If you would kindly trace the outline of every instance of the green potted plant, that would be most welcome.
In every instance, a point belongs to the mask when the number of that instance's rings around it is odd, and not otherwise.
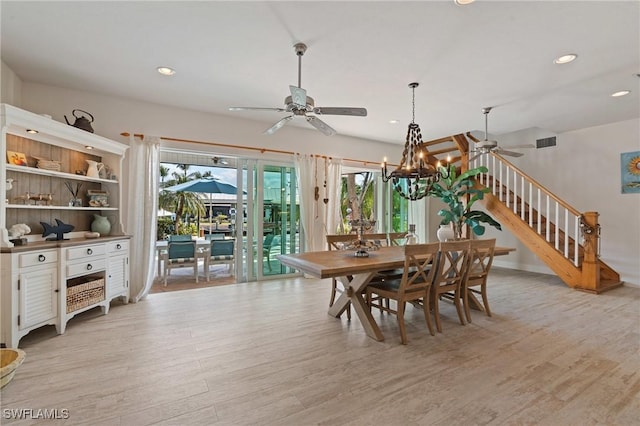
[[[483,235],[485,231],[485,223],[501,231],[501,225],[488,214],[482,211],[472,209],[473,204],[477,201],[483,199],[485,193],[490,192],[488,188],[480,189],[474,188],[473,179],[477,175],[489,171],[483,166],[469,170],[457,176],[455,164],[447,167],[440,167],[442,177],[438,183],[433,184],[428,195],[439,199],[449,207],[441,209],[437,214],[443,218],[440,224],[445,225],[452,224],[456,239],[461,239],[464,225],[468,225],[475,235]],[[470,197],[465,205],[464,200],[467,195]]]

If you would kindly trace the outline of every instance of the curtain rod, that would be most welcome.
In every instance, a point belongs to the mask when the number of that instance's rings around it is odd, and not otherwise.
[[[160,136],[160,138],[167,141],[182,142],[205,145],[248,150],[257,151],[261,153],[269,152],[274,153],[290,155],[298,155],[299,153],[291,151],[255,147],[220,143],[216,142],[200,141],[185,139]],[[369,161],[344,158],[341,160],[354,163],[361,163],[365,166],[370,165],[378,165],[380,163]],[[309,154],[313,157],[328,159],[333,159],[330,156],[314,154]],[[132,136],[142,139],[144,138],[144,134],[137,134],[137,133]],[[127,132],[123,132],[120,135],[128,138],[131,134]]]

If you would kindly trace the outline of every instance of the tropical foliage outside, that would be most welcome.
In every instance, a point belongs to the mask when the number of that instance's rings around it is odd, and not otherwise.
[[[198,225],[200,218],[205,216],[206,212],[205,205],[197,193],[183,191],[179,192],[167,191],[165,188],[197,179],[205,177],[212,177],[210,170],[204,173],[198,172],[189,172],[190,165],[185,164],[177,165],[179,171],[175,171],[169,176],[169,169],[161,164],[160,169],[160,176],[161,180],[160,184],[159,207],[175,214],[172,233],[197,235]],[[196,220],[196,224],[191,223],[192,218]],[[183,220],[187,222],[184,225]],[[160,228],[158,232],[160,235]]]

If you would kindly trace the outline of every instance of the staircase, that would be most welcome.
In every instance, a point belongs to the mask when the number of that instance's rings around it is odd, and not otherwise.
[[[622,285],[619,274],[600,259],[600,229],[597,212],[579,212],[524,173],[499,155],[491,153],[478,157],[469,164],[468,169],[483,166],[488,167],[488,172],[478,176],[475,185],[479,188],[489,188],[490,192],[485,195],[483,202],[486,209],[501,225],[507,228],[565,282],[570,287],[587,292],[600,293]],[[444,161],[438,154],[456,152],[450,162],[459,164],[463,170],[467,169],[469,146],[464,134],[449,137],[423,143],[428,153],[429,162]]]

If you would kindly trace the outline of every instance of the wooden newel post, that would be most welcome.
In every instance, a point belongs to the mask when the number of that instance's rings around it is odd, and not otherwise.
[[[599,249],[600,227],[598,223],[598,218],[599,214],[596,212],[585,212],[582,217],[581,227],[584,239],[584,258],[582,264],[582,288],[591,291],[598,291],[600,287],[600,270],[598,260],[599,254]]]

